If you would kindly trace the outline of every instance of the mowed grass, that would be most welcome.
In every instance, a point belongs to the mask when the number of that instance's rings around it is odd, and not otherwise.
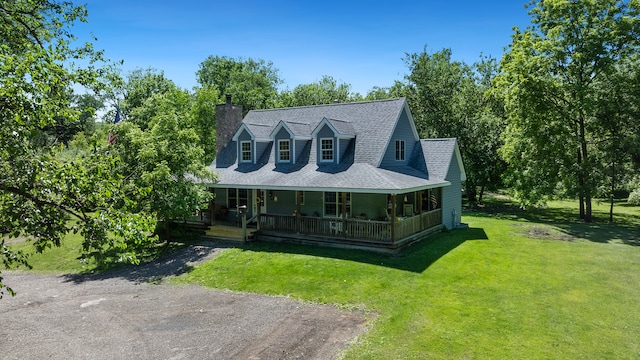
[[[130,265],[119,261],[117,256],[111,256],[107,253],[104,262],[100,264],[92,257],[86,258],[82,256],[82,237],[79,233],[75,234],[70,231],[61,242],[59,247],[53,246],[40,253],[36,252],[35,248],[31,241],[11,241],[10,248],[15,251],[22,251],[28,255],[28,262],[32,269],[28,269],[23,266],[16,266],[11,270],[27,270],[40,273],[89,273],[124,267]],[[139,259],[143,262],[153,260],[159,256],[186,246],[185,241],[176,241],[171,243],[169,249],[163,243],[157,245],[144,254],[139,254]]]
[[[41,253],[37,253],[31,241],[21,241],[10,244],[11,249],[15,251],[20,250],[29,255],[28,262],[32,267],[32,271],[50,273],[77,273],[97,270],[95,261],[89,260],[81,260],[82,238],[80,234],[68,233],[61,242],[60,247],[53,247],[46,249]],[[23,267],[17,267],[18,270],[27,270]]]
[[[212,261],[197,267],[174,281],[202,284],[208,287],[286,296],[307,301],[335,304],[342,307],[365,310],[371,321],[370,330],[342,355],[348,359],[640,359],[640,311],[637,303],[640,296],[640,239],[640,208],[616,206],[616,224],[606,223],[607,204],[596,204],[596,224],[584,224],[577,220],[577,204],[573,202],[554,202],[546,209],[523,211],[503,200],[493,198],[481,211],[465,212],[463,219],[471,228],[441,233],[412,247],[402,255],[391,257],[367,252],[281,244],[259,243],[228,250]]]

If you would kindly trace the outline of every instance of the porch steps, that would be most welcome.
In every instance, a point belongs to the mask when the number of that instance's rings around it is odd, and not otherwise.
[[[234,226],[224,225],[213,225],[206,228],[202,237],[208,240],[215,240],[233,242],[242,242],[242,229],[238,227]],[[256,228],[247,228],[247,240],[250,241],[255,239]]]
[[[371,240],[320,236],[309,234],[302,234],[283,232],[259,230],[255,234],[256,240],[260,241],[283,242],[296,244],[315,245],[339,248],[357,249],[377,252],[389,254],[396,254],[411,244],[422,240],[434,233],[440,232],[444,226],[439,225],[415,234],[395,242],[387,242]]]

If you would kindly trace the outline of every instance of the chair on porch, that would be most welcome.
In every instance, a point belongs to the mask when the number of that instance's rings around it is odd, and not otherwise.
[[[337,220],[335,221],[330,221],[329,224],[329,228],[331,233],[335,235],[342,233],[342,222],[341,220]]]

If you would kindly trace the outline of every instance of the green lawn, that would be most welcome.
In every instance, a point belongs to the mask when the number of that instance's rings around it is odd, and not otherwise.
[[[126,266],[129,264],[119,262],[116,256],[107,257],[103,264],[99,264],[92,258],[82,259],[82,238],[80,234],[74,234],[70,232],[65,237],[60,247],[52,247],[45,250],[41,253],[37,253],[33,244],[29,241],[15,242],[10,245],[12,250],[20,250],[29,255],[28,262],[32,267],[34,272],[51,273],[85,273],[101,271]],[[140,255],[141,262],[147,261],[152,259],[169,251],[184,247],[186,243],[182,241],[176,241],[171,243],[169,250],[162,244],[158,245],[145,254]],[[17,270],[28,270],[24,267],[16,267]]]
[[[371,319],[371,328],[343,356],[348,359],[578,359],[640,359],[640,319],[637,302],[640,297],[640,254],[640,236],[640,208],[616,205],[616,224],[605,223],[607,204],[596,204],[597,223],[588,225],[575,220],[577,212],[574,202],[552,202],[548,209],[524,211],[493,198],[482,211],[466,212],[462,220],[470,225],[469,229],[446,232],[432,237],[399,256],[391,257],[364,252],[278,244],[250,244],[243,248],[232,249],[176,280],[211,287],[286,296],[299,299],[367,310]]]
[[[76,273],[96,270],[96,265],[94,261],[81,261],[80,256],[82,245],[82,238],[80,234],[69,233],[61,243],[61,247],[54,247],[47,249],[42,253],[36,253],[34,247],[30,241],[17,242],[11,245],[12,250],[21,250],[30,255],[28,261],[34,271],[41,272],[64,273]],[[23,271],[25,268],[18,267]]]

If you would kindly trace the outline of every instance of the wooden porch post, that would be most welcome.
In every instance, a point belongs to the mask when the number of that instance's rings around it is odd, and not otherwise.
[[[345,220],[347,215],[346,212],[346,201],[347,197],[345,192],[341,192],[340,194],[341,198],[341,210],[340,208],[341,214],[341,219],[342,223],[341,230],[342,235],[345,236],[346,228]]]
[[[295,192],[296,200],[296,215],[299,216],[300,216],[301,210],[302,191],[297,191]]]
[[[417,197],[415,202],[418,209],[417,208],[417,213],[420,218],[420,230],[424,230],[424,226],[422,214],[422,201],[423,191],[421,190],[417,192]]]
[[[391,194],[391,201],[392,205],[391,214],[391,239],[392,243],[395,242],[395,224],[397,215],[396,214],[396,194]]]
[[[296,203],[295,224],[296,222],[296,231],[299,232],[301,231],[300,219],[301,213],[301,191],[295,191]]]
[[[261,202],[266,200],[261,198],[261,193],[262,193],[261,189],[257,189],[256,192],[256,200],[255,198],[256,203],[257,211],[256,209],[257,219],[257,230],[260,230],[261,216]],[[264,193],[266,194],[266,190]]]

